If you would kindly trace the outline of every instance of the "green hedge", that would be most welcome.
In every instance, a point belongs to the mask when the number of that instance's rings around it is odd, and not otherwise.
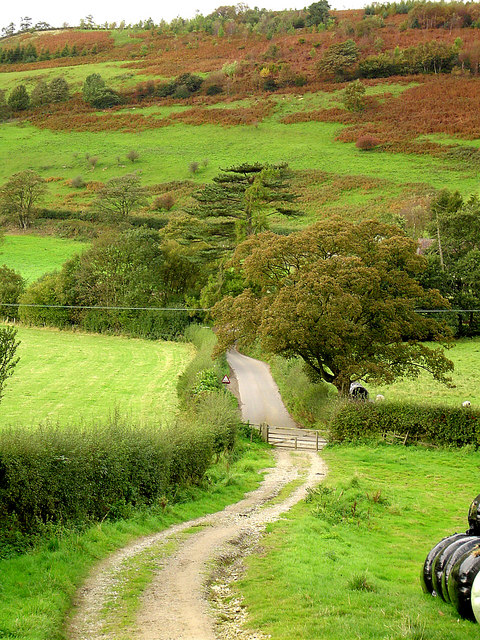
[[[461,407],[457,408],[436,406],[424,406],[396,403],[368,403],[349,401],[340,407],[330,424],[330,441],[358,441],[381,437],[384,432],[394,432],[404,435],[408,433],[408,441],[419,441],[436,445],[461,447],[467,445],[479,446],[480,440],[480,412]]]
[[[53,523],[69,525],[127,516],[132,508],[153,504],[166,496],[171,498],[183,487],[199,484],[214,458],[233,449],[238,421],[237,415],[224,398],[197,399],[195,415],[182,414],[171,427],[153,426],[140,426],[119,417],[113,418],[107,425],[71,426],[46,425],[0,431],[0,530],[6,539],[14,533],[31,534],[41,531],[44,526]]]
[[[221,365],[210,357],[216,338],[212,331],[206,327],[191,326],[187,334],[197,347],[197,355],[192,361],[193,369],[180,380],[181,412],[170,425],[140,425],[119,415],[112,416],[106,424],[73,424],[69,426],[48,423],[34,427],[4,429],[0,431],[0,556],[25,546],[25,537],[41,534],[49,526],[83,526],[87,523],[130,516],[132,509],[175,500],[185,487],[201,484],[208,467],[223,454],[229,456],[235,447],[239,420],[238,409],[233,397],[218,384],[200,388],[198,382],[216,371],[217,378],[222,372]]]

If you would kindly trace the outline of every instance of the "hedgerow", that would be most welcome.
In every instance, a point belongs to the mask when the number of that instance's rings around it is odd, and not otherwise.
[[[398,403],[368,403],[351,401],[342,404],[330,424],[330,441],[353,442],[372,439],[378,439],[388,432],[395,432],[407,437],[407,442],[421,442],[435,445],[460,447],[470,445],[477,447],[480,443],[480,412],[461,407],[426,406]]]
[[[182,377],[181,411],[172,423],[166,426],[155,422],[145,425],[138,424],[135,420],[115,414],[105,423],[86,424],[79,419],[68,425],[47,423],[36,426],[8,428],[0,432],[0,555],[22,548],[35,536],[48,534],[49,527],[81,527],[101,520],[128,517],[135,509],[172,502],[187,487],[201,484],[208,467],[223,455],[229,456],[235,447],[239,418],[233,397],[213,382],[203,392],[195,388],[196,380],[203,375],[203,370],[217,371],[217,363],[212,362],[211,353],[215,337],[209,328],[191,328],[190,335],[200,347],[194,360],[195,374]]]

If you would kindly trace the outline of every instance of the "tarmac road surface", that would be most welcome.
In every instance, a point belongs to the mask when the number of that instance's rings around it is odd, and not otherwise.
[[[238,351],[232,349],[227,352],[227,360],[237,379],[241,405],[242,419],[256,425],[263,423],[273,426],[293,428],[297,426],[287,411],[283,403],[277,387],[271,375],[270,370],[267,364],[239,353]]]

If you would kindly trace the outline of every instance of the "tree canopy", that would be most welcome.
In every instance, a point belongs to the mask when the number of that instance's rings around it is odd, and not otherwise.
[[[204,227],[211,243],[217,246],[220,253],[233,249],[237,242],[268,228],[268,218],[276,212],[288,216],[300,214],[293,205],[297,197],[289,189],[290,172],[287,164],[270,165],[258,163],[250,164],[245,163],[224,169],[213,180],[213,184],[207,185],[193,196],[196,201],[196,205],[186,210],[188,214],[204,222]]]
[[[26,170],[13,174],[0,189],[0,207],[3,212],[9,216],[17,220],[20,228],[27,229],[30,225],[32,219],[36,213],[36,206],[46,192],[47,186],[45,180],[35,172],[31,170]]]
[[[124,217],[130,214],[134,210],[146,202],[146,190],[141,186],[139,177],[131,173],[123,176],[113,178],[107,181],[103,187],[99,190],[95,204],[96,208],[103,213],[112,213]]]
[[[241,347],[260,339],[263,349],[288,357],[302,357],[310,374],[335,385],[341,394],[348,393],[351,383],[361,379],[388,383],[401,376],[416,376],[422,369],[430,372],[437,380],[448,383],[447,375],[454,365],[445,357],[441,347],[430,348],[421,341],[445,339],[446,329],[430,317],[425,317],[415,312],[417,306],[433,308],[444,307],[446,302],[437,291],[423,289],[416,280],[425,268],[425,259],[416,254],[416,243],[404,236],[398,228],[371,220],[355,224],[334,218],[288,236],[280,236],[267,232],[247,240],[237,248],[232,261],[233,266],[243,277],[245,290],[237,296],[228,296],[214,306],[213,315],[217,327],[218,349],[223,351],[236,343]]]
[[[472,196],[465,202],[459,193],[442,190],[432,201],[430,207],[432,215],[431,232],[436,241],[431,248],[428,258],[429,264],[422,281],[428,286],[434,286],[448,299],[453,309],[478,309],[480,305],[480,201],[477,196]],[[477,313],[457,313],[458,324],[456,328],[458,335],[472,335],[480,332],[480,324]]]
[[[19,359],[16,355],[16,350],[20,343],[16,340],[17,332],[13,327],[6,326],[8,327],[0,327],[0,401],[3,396],[5,384],[8,378],[12,376]]]

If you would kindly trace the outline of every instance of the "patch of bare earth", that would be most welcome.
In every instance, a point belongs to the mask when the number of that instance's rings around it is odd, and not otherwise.
[[[267,524],[274,521],[306,496],[308,488],[318,484],[326,474],[326,466],[315,452],[276,451],[276,466],[269,471],[259,488],[249,494],[241,501],[217,513],[174,526],[163,532],[144,538],[119,551],[97,567],[80,591],[68,628],[70,640],[114,640],[119,637],[110,623],[105,627],[104,606],[115,594],[122,568],[129,559],[164,540],[179,538],[177,549],[172,555],[162,559],[152,581],[142,596],[134,627],[128,633],[128,637],[137,640],[227,640],[233,639],[254,640],[266,637],[243,630],[247,614],[241,602],[232,597],[230,586],[241,570],[241,559],[255,548]],[[304,480],[284,498],[272,501],[286,485],[298,479],[300,474]],[[194,526],[201,526],[200,530],[187,536],[178,534]]]

